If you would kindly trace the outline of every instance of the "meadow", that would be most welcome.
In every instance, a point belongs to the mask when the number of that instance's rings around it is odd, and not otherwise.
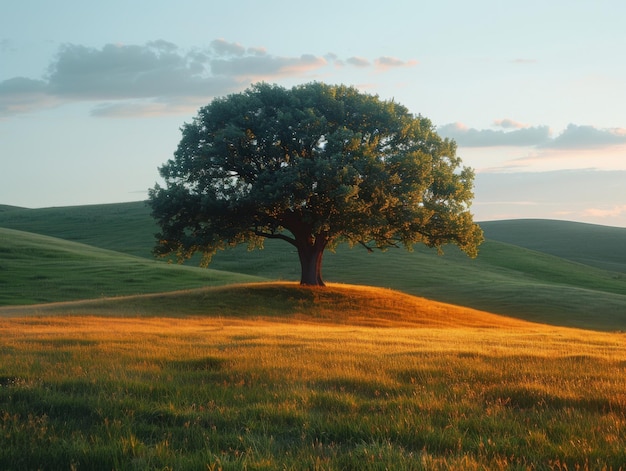
[[[334,285],[323,291],[288,285],[244,285],[237,315],[199,315],[199,307],[190,300],[202,298],[203,290],[179,293],[169,316],[131,316],[124,299],[110,305],[103,316],[103,301],[74,304],[73,315],[41,311],[35,316],[0,318],[0,469],[408,469],[441,470],[472,469],[622,469],[626,459],[626,351],[624,334],[592,332],[530,323],[420,299],[387,290]],[[147,314],[153,304],[162,304],[164,294],[134,298],[134,313],[143,302]],[[272,298],[277,292],[288,300],[284,308]],[[245,301],[262,301],[257,309]]]
[[[398,248],[369,254],[357,247],[339,246],[335,253],[327,251],[324,258],[325,281],[384,287],[435,300],[539,322],[599,330],[624,330],[626,323],[626,229],[551,221],[525,221],[524,230],[514,220],[483,223],[487,238],[477,259],[470,259],[452,246],[444,248],[445,256],[439,256],[436,251],[417,246],[412,253]],[[132,203],[38,209],[0,208],[0,228],[29,232],[18,236],[0,236],[0,305],[51,302],[184,289],[213,284],[254,281],[299,280],[299,268],[296,251],[282,241],[267,241],[264,250],[248,251],[245,245],[215,254],[209,271],[198,269],[198,259],[187,262],[184,266],[157,264],[151,254],[157,228],[143,202]],[[102,258],[90,260],[94,255],[83,251],[97,248],[116,252],[115,271],[96,269],[105,265]],[[39,255],[42,242],[29,240],[34,234],[54,237],[45,241],[54,251],[55,261]],[[72,282],[79,272],[82,283]],[[75,261],[76,253],[82,253],[82,261]],[[542,241],[540,251],[531,249]],[[124,254],[135,258],[120,258]]]
[[[375,470],[615,470],[626,469],[626,283],[624,229],[532,221],[522,226],[511,220],[484,224],[488,239],[475,261],[448,247],[443,258],[426,249],[369,254],[341,247],[324,258],[327,280],[352,284],[331,283],[327,288],[303,288],[294,283],[270,281],[299,278],[296,257],[283,245],[268,243],[264,251],[247,252],[244,247],[217,254],[209,270],[158,262],[149,257],[155,227],[142,203],[33,210],[0,206],[0,470],[266,469]],[[571,236],[571,244],[562,235],[565,228]],[[537,231],[547,237],[539,245]]]

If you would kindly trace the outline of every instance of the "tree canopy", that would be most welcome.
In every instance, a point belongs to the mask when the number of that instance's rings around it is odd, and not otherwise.
[[[428,118],[411,114],[403,105],[361,92],[352,87],[336,86],[315,82],[288,89],[264,83],[255,85],[243,92],[216,99],[200,110],[192,122],[182,126],[182,138],[173,158],[159,169],[167,187],[156,186],[150,190],[149,204],[161,230],[155,252],[159,255],[176,254],[181,261],[201,251],[207,264],[217,250],[243,243],[260,249],[265,238],[281,239],[297,248],[302,269],[301,284],[323,285],[321,271],[323,251],[344,242],[371,250],[399,246],[411,249],[415,243],[437,248],[452,242],[473,258],[483,237],[469,210],[473,194],[473,170],[461,166],[454,141],[441,138]]]

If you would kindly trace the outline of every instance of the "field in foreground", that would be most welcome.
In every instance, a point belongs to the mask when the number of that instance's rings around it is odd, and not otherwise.
[[[176,294],[170,305],[158,295],[124,299],[60,306],[35,317],[0,317],[0,469],[273,469],[621,469],[626,461],[626,354],[624,334],[593,332],[538,325],[417,299],[384,290],[335,285],[324,291],[283,285],[248,285],[239,297],[266,305],[265,311],[254,305],[236,318],[228,313],[234,297],[224,296],[224,305],[208,316],[201,311],[203,290]]]

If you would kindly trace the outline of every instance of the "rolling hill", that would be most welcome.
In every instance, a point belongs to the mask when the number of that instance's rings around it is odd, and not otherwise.
[[[0,305],[11,305],[45,303],[69,300],[97,298],[142,293],[169,291],[185,288],[256,281],[260,278],[244,275],[163,263],[47,236],[8,229],[0,228]]]
[[[621,269],[626,244],[621,243],[620,235],[626,236],[626,229],[608,228],[613,238],[603,239],[602,250],[584,252],[579,245],[596,226],[554,222],[550,234],[567,233],[569,238],[554,236],[539,246],[534,238],[544,221],[527,221],[526,240],[518,234],[523,233],[515,221],[485,223],[486,240],[477,259],[469,259],[453,246],[445,248],[445,256],[421,247],[410,253],[400,249],[369,254],[362,250],[340,246],[336,252],[324,255],[324,274],[327,281],[386,287],[435,300],[535,321],[590,328],[617,330],[626,328],[626,277]],[[267,241],[265,250],[249,252],[243,247],[218,253],[214,258],[209,271],[154,262],[150,254],[157,228],[143,202],[119,204],[37,209],[10,208],[0,213],[0,226],[59,238],[65,241],[34,241],[39,247],[47,246],[72,252],[64,243],[71,241],[112,251],[87,254],[86,245],[80,245],[84,258],[68,269],[67,256],[47,256],[41,252],[22,249],[22,259],[2,257],[0,278],[3,288],[3,304],[25,303],[79,299],[109,295],[133,294],[189,288],[210,284],[225,284],[221,271],[230,272],[231,281],[237,279],[236,273],[272,280],[299,280],[297,256],[290,246],[280,241]],[[0,249],[5,254],[18,251],[11,244],[17,239],[25,243],[29,236],[4,233],[0,241]],[[115,267],[117,275],[106,276],[107,257],[111,257],[110,266]],[[58,280],[54,280],[54,264],[66,266],[58,271]],[[111,291],[106,291],[101,288],[108,277]]]
[[[524,321],[464,307],[437,302],[382,288],[337,284],[331,284],[325,288],[313,287],[301,287],[298,283],[274,282],[234,284],[171,292],[70,302],[51,303],[36,306],[37,314],[88,315],[111,317],[168,317],[172,318],[203,317],[323,324],[342,324],[373,327],[400,327],[509,328],[520,327],[531,328],[536,325]],[[0,315],[19,315],[32,312],[32,306],[11,306],[0,309]]]
[[[480,223],[487,238],[550,254],[570,260],[608,270],[617,272],[626,273],[626,228],[622,228],[564,221],[532,219],[493,221]]]

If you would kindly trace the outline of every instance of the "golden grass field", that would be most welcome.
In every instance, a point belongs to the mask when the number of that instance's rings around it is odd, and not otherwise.
[[[626,457],[626,335],[535,324],[417,298],[384,289],[337,285],[323,289],[276,283],[174,293],[171,305],[160,295],[6,310],[0,322],[0,463],[7,469],[56,469],[175,469],[623,469]],[[272,292],[284,301],[285,310],[263,310],[258,302],[270,307]],[[234,298],[247,305],[247,311],[232,317]],[[202,314],[201,304],[214,305]]]

